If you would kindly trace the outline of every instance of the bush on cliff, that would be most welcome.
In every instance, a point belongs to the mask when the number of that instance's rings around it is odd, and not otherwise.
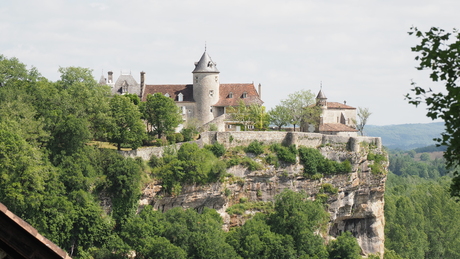
[[[308,148],[303,146],[299,148],[299,157],[300,161],[304,166],[304,176],[311,176],[317,174],[323,174],[327,175],[329,174],[348,173],[352,171],[351,163],[347,159],[343,162],[338,162],[330,160],[324,157],[320,152],[320,151],[314,148]]]

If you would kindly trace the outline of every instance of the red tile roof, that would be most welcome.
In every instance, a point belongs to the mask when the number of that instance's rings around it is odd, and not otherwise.
[[[144,91],[144,93],[142,97],[142,101],[146,101],[146,98],[148,94],[160,93],[164,94],[168,93],[170,96],[174,101],[178,101],[178,97],[176,96],[180,93],[184,94],[183,95],[183,101],[186,102],[194,102],[193,95],[193,85],[189,84],[185,85],[146,85]]]
[[[319,126],[319,132],[356,132],[359,131],[355,129],[348,126],[344,124],[338,123],[325,123],[320,125]]]
[[[219,92],[220,92],[220,97],[218,102],[213,106],[237,106],[242,99],[246,105],[254,104],[258,104],[260,105],[264,103],[260,98],[255,88],[253,83],[246,83],[242,84],[238,83],[232,84],[221,84]],[[246,97],[244,99],[244,93],[246,93]],[[232,95],[229,94],[232,93]]]
[[[352,107],[342,103],[334,102],[327,102],[327,108],[330,109],[357,109],[354,107]]]
[[[255,88],[253,83],[247,83],[241,84],[235,83],[237,84],[220,84],[220,96],[219,100],[214,106],[220,107],[225,106],[236,106],[239,104],[239,100],[243,100],[247,105],[254,104],[258,104],[260,105],[264,103],[260,98]],[[145,85],[144,93],[142,97],[142,101],[146,101],[146,96],[149,94],[160,93],[164,94],[168,93],[174,101],[178,101],[177,95],[182,92],[183,96],[183,102],[194,102],[193,95],[193,85],[190,84],[186,85]],[[243,98],[244,93],[246,93],[246,97]],[[232,93],[232,96],[229,94]]]

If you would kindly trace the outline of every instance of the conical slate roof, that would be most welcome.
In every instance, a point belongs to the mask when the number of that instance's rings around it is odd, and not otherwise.
[[[206,50],[199,61],[200,62],[195,63],[195,68],[192,73],[197,73],[195,72],[201,73],[199,72],[210,73],[208,72],[215,73],[220,73],[218,69],[216,67],[216,63],[213,62],[211,58],[207,53]]]
[[[327,98],[322,91],[323,90],[320,90],[316,98],[319,99],[327,99]]]

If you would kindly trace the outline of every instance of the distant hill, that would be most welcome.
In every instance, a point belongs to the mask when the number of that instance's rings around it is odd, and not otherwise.
[[[381,137],[383,145],[391,149],[411,150],[412,149],[429,146],[437,143],[432,139],[440,137],[440,135],[444,130],[444,122],[434,122],[436,123],[414,124],[386,125],[382,126],[366,125],[364,130],[366,136]]]

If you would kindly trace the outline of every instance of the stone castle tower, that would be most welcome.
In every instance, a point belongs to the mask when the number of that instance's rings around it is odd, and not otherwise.
[[[216,67],[216,62],[215,64],[205,50],[199,61],[195,63],[195,68],[192,73],[193,75],[193,97],[196,104],[196,112],[195,114],[201,125],[202,125],[214,119],[213,105],[219,101],[219,88],[220,84],[219,75],[219,71]]]

